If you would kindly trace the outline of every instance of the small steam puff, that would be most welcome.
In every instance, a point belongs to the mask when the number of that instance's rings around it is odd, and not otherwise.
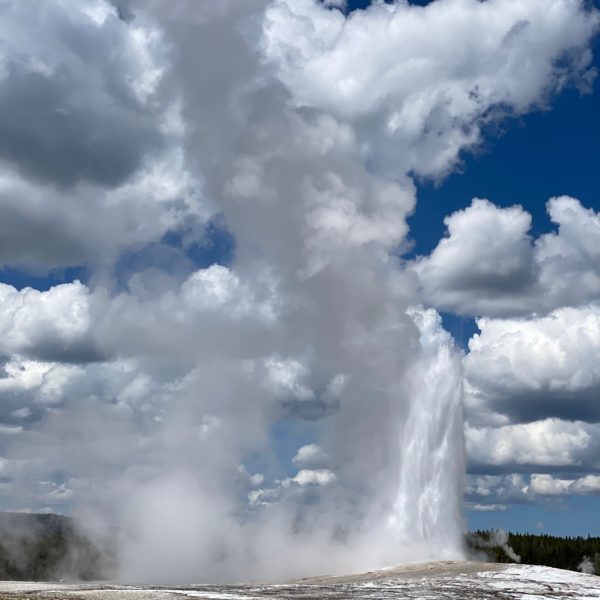
[[[490,541],[495,546],[501,548],[510,559],[517,563],[521,563],[521,558],[512,548],[508,543],[509,537],[508,533],[501,529],[496,529],[492,534]]]
[[[584,556],[582,561],[578,566],[578,570],[583,573],[588,574],[594,574],[595,572],[594,565],[590,558],[586,556]]]
[[[578,566],[578,570],[583,573],[592,575],[596,574],[600,574],[598,568],[600,564],[600,555],[596,554],[594,561],[589,556],[584,556],[582,562]]]
[[[500,548],[514,563],[521,563],[521,558],[508,543],[509,539],[509,535],[504,529],[497,529],[490,532],[489,537],[475,536],[473,540],[475,547],[481,549],[487,549],[485,548],[493,549]]]

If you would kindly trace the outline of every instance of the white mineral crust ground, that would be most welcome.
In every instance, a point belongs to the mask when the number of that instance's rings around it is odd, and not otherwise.
[[[176,600],[186,596],[195,600],[292,599],[314,600],[321,599],[415,599],[426,600],[451,599],[498,600],[585,599],[600,599],[600,577],[547,567],[523,565],[502,565],[488,563],[448,561],[407,565],[361,574],[337,577],[318,577],[282,584],[153,586],[122,585],[99,583],[68,583],[0,582],[0,600]]]

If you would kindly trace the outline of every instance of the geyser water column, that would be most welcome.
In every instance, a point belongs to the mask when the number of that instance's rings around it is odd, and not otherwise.
[[[433,310],[414,309],[409,312],[419,328],[423,354],[409,377],[410,401],[406,422],[399,424],[399,443],[400,465],[397,496],[389,523],[399,538],[420,546],[426,554],[431,552],[431,557],[459,557],[462,553],[462,493],[464,484],[465,462],[463,421],[461,358],[449,333],[442,329],[440,316]]]

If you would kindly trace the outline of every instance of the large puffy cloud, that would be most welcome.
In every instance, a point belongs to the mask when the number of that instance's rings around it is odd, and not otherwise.
[[[547,206],[549,216],[558,229],[533,241],[528,233],[531,225],[531,216],[520,206],[500,208],[488,201],[476,199],[468,207],[445,218],[448,234],[429,255],[416,260],[414,267],[420,278],[424,296],[429,303],[441,309],[474,316],[508,316],[547,312],[562,306],[576,306],[600,299],[600,217],[594,210],[583,207],[578,200],[564,196],[550,199]]]
[[[41,292],[29,288],[19,291],[11,286],[0,284],[0,299],[3,309],[0,315],[0,352],[6,356],[16,354],[47,361],[70,362],[84,362],[100,358],[88,336],[91,321],[90,310],[89,290],[79,282],[57,286],[46,292]]]
[[[123,251],[139,249],[150,243],[160,240],[167,231],[193,225],[196,220],[200,230],[212,212],[199,203],[198,183],[185,171],[181,154],[177,152],[151,159],[124,184],[115,189],[109,190],[84,183],[62,191],[25,180],[12,169],[0,171],[0,206],[3,216],[0,226],[0,264],[42,272],[57,267],[86,264],[97,266],[111,265]]]
[[[122,182],[138,168],[145,153],[165,143],[156,116],[160,117],[160,106],[153,106],[153,97],[160,79],[163,60],[154,54],[161,49],[159,31],[143,25],[128,25],[121,20],[113,7],[105,1],[82,2],[62,0],[55,3],[42,5],[27,0],[3,3],[0,36],[3,40],[0,79],[0,157],[16,165],[24,174],[48,183],[67,185],[84,180],[111,187]],[[38,35],[30,35],[33,28]]]
[[[249,358],[274,351],[277,341],[272,339],[274,326],[280,309],[276,285],[266,276],[260,280],[265,289],[254,288],[251,282],[243,281],[231,270],[218,264],[192,273],[176,288],[148,298],[134,276],[127,291],[113,297],[102,287],[93,291],[78,281],[53,287],[42,292],[27,287],[20,291],[10,285],[0,284],[0,301],[4,309],[0,317],[0,353],[9,357],[13,355],[50,362],[83,363],[116,357],[161,356],[190,369],[203,355]],[[281,380],[281,386],[289,385],[295,378],[286,373]],[[275,372],[279,364],[286,370],[286,363],[273,362],[270,369]]]
[[[581,308],[568,308],[558,309],[546,317],[525,319],[479,319],[477,322],[481,332],[469,340],[469,353],[465,360],[465,372],[469,387],[470,402],[473,407],[484,406],[513,420],[525,422],[547,417],[558,417],[594,421],[600,420],[600,414],[597,399],[600,386],[600,372],[598,368],[600,353],[600,310],[595,305]]]
[[[525,424],[507,425],[499,427],[479,427],[467,426],[466,431],[467,450],[471,464],[471,468],[483,472],[487,469],[504,471],[519,470],[524,471],[532,467],[551,469],[568,469],[582,471],[600,469],[600,449],[598,441],[599,425],[555,419],[545,419]]]
[[[587,475],[575,478],[559,477],[543,473],[532,473],[529,477],[519,474],[512,473],[507,475],[484,475],[470,476],[465,490],[466,505],[469,510],[480,511],[505,511],[513,504],[530,504],[542,501],[559,501],[575,495],[592,495],[600,493],[600,480],[598,475]]]
[[[583,207],[576,199],[564,196],[549,200],[547,207],[550,218],[558,227],[558,231],[541,236],[535,245],[536,262],[540,265],[540,283],[542,299],[546,295],[549,300],[542,300],[542,306],[572,306],[600,299],[600,215],[592,209]]]
[[[555,478],[549,475],[543,474],[533,474],[528,488],[531,493],[541,495],[552,495],[585,494],[596,494],[600,493],[600,476],[596,475],[587,475],[583,477],[575,479],[565,479]]]
[[[512,504],[530,504],[542,501],[551,502],[561,501],[575,495],[594,495],[600,493],[600,477],[596,475],[586,475],[574,478],[533,472],[530,476],[513,473],[505,475],[477,475],[469,476],[465,490],[466,508],[473,511],[507,511]]]
[[[1,341],[0,352],[7,357],[15,356],[55,363],[86,363],[118,357],[134,358],[159,356],[185,369],[193,367],[200,357],[208,355],[242,359],[275,353],[276,341],[271,340],[279,309],[276,285],[266,277],[258,280],[265,288],[255,288],[226,267],[214,265],[191,273],[178,287],[148,298],[133,277],[129,289],[113,297],[103,288],[92,290],[78,281],[53,287],[42,292],[27,287],[20,291],[10,285],[0,284],[0,300],[4,308],[0,320]],[[268,363],[274,387],[291,388],[300,376],[285,361]]]
[[[461,302],[468,305],[468,299],[485,311],[485,303],[497,303],[499,297],[509,296],[514,299],[515,292],[532,287],[535,275],[533,253],[528,234],[531,224],[531,216],[518,206],[501,210],[486,200],[475,199],[469,207],[444,218],[449,235],[441,240],[430,256],[416,262],[416,268],[428,299],[431,303],[456,310],[462,309]]]
[[[585,82],[591,56],[586,44],[598,25],[597,15],[582,12],[583,3],[562,0],[498,1],[452,0],[433,2],[424,9],[406,2],[374,3],[368,10],[355,12],[348,18],[311,0],[278,0],[268,9],[264,54],[293,93],[293,102],[301,106],[317,107],[354,123],[366,156],[379,168],[392,173],[412,171],[427,175],[441,175],[456,164],[461,150],[480,141],[482,127],[502,114],[520,114],[545,101],[549,93],[564,86],[573,76]]]
[[[193,272],[178,288],[168,290],[153,298],[148,298],[134,290],[111,298],[100,290],[96,296],[96,314],[94,326],[95,341],[107,354],[133,357],[156,356],[177,364],[179,369],[192,368],[200,358],[243,359],[257,357],[274,352],[277,342],[274,331],[279,310],[276,284],[267,277],[256,279],[261,283],[255,288],[251,282],[241,280],[235,273],[223,266],[214,265],[210,268]]]
[[[183,227],[200,229],[210,212],[200,200],[201,181],[186,169],[182,137],[183,129],[177,90],[166,87],[162,78],[169,65],[169,50],[158,25],[141,15],[133,21],[125,21],[114,6],[105,0],[90,2],[67,0],[41,6],[28,0],[2,3],[0,34],[0,139],[0,237],[0,264],[42,271],[56,267],[89,263],[113,263],[124,249],[135,249],[160,239],[167,231]]]

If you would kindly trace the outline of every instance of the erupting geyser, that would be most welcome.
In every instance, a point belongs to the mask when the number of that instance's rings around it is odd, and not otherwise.
[[[586,73],[586,44],[593,28],[578,0],[436,0],[425,7],[377,0],[366,10],[349,13],[343,0],[64,0],[40,3],[22,0],[2,4],[14,53],[14,99],[24,81],[60,100],[31,135],[51,134],[29,165],[3,171],[0,186],[41,217],[30,228],[30,237],[45,235],[38,258],[28,247],[19,260],[47,268],[88,264],[89,283],[71,282],[41,292],[0,286],[0,293],[14,318],[2,331],[7,375],[19,384],[10,418],[31,420],[27,431],[6,441],[6,456],[23,467],[15,487],[29,503],[33,486],[42,483],[96,531],[119,531],[117,579],[162,582],[268,580],[364,570],[413,560],[460,557],[464,466],[461,355],[435,311],[425,306],[407,223],[416,208],[416,178],[443,178],[459,164],[461,152],[480,143],[484,127],[505,116],[523,114],[565,83],[568,72]],[[63,118],[95,148],[103,148],[105,163],[74,141],[69,153],[47,152],[64,135]],[[55,186],[45,185],[45,160],[64,175]],[[45,36],[30,36],[27,10],[33,14]],[[28,413],[17,401],[38,392]],[[8,216],[21,227],[21,206]]]
[[[411,400],[407,418],[400,430],[400,472],[397,497],[390,523],[412,544],[424,543],[432,558],[460,556],[462,548],[462,495],[465,464],[464,453],[462,403],[462,387],[460,361],[449,334],[440,327],[439,318],[435,311],[412,311],[420,330],[423,356],[410,378]]]
[[[223,11],[199,11],[193,27],[161,13],[166,40],[176,37],[178,50],[173,70],[186,73],[181,82],[186,118],[195,125],[188,131],[189,161],[203,176],[204,195],[216,205],[236,243],[236,258],[229,268],[214,266],[191,276],[182,286],[179,298],[207,328],[185,353],[193,368],[171,392],[160,427],[166,448],[150,477],[126,475],[123,493],[133,499],[123,516],[131,531],[123,546],[122,575],[130,578],[275,579],[321,572],[346,572],[412,560],[460,556],[463,459],[460,357],[434,311],[418,308],[418,280],[395,255],[408,236],[407,219],[415,207],[415,187],[400,167],[392,178],[365,159],[365,132],[321,106],[298,106],[294,83],[314,49],[333,42],[304,39],[329,29],[348,30],[344,15],[312,1],[271,2],[263,13],[255,11],[255,4],[236,2]],[[393,18],[381,5],[368,13],[367,19]],[[228,58],[217,66],[211,62],[215,53]],[[307,20],[317,29],[303,30]],[[371,138],[374,152],[381,141]]]

